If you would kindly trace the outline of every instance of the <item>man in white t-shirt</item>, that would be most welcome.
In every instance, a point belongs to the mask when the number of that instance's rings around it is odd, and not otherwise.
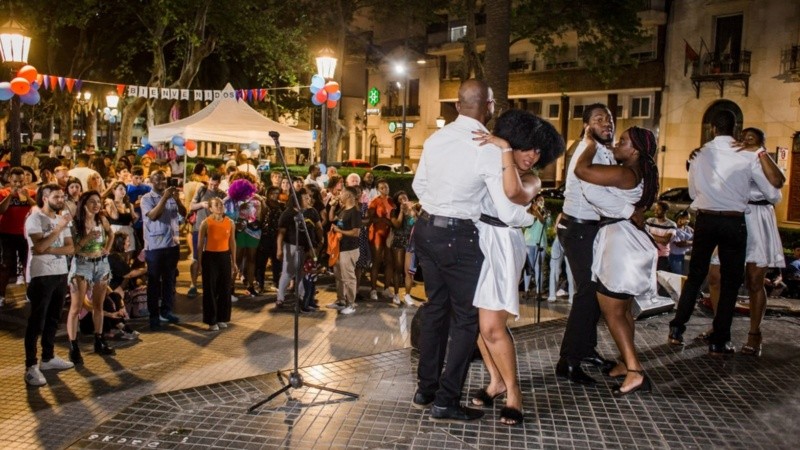
[[[87,180],[91,176],[98,173],[94,170],[88,167],[90,159],[90,155],[84,153],[77,155],[77,167],[73,168],[68,172],[70,177],[75,177],[81,181],[82,187],[84,192],[88,190]]]
[[[67,256],[75,252],[69,226],[71,218],[65,208],[65,192],[56,184],[49,184],[40,188],[38,203],[39,208],[34,208],[25,221],[24,233],[29,245],[29,256],[26,272],[28,280],[27,295],[31,305],[24,341],[26,357],[25,364],[26,370],[24,379],[29,386],[41,386],[47,383],[41,371],[51,369],[62,370],[71,368],[75,365],[54,355],[55,336],[60,319],[64,300],[69,291],[67,280],[68,269]],[[41,364],[37,364],[37,342],[41,334],[42,358]]]

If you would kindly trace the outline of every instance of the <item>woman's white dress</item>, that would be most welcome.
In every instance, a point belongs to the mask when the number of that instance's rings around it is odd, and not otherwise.
[[[755,205],[751,204],[747,206],[749,210],[745,217],[748,237],[747,241],[746,262],[755,263],[757,267],[776,267],[781,268],[785,267],[785,261],[782,243],[779,233],[773,205]],[[750,201],[762,201],[766,199],[765,195],[751,182]]]
[[[518,289],[521,272],[527,256],[527,249],[522,230],[518,228],[504,227],[497,227],[480,221],[476,223],[479,233],[479,244],[484,256],[484,261],[482,266],[473,302],[474,307],[495,311],[504,310],[518,318],[519,314],[519,294]],[[490,216],[497,217],[497,210],[490,196],[486,195],[481,206],[481,211]],[[523,206],[512,204],[516,208],[527,209]],[[510,200],[504,199],[510,204]]]
[[[609,291],[636,296],[647,296],[656,294],[657,247],[646,231],[638,229],[630,220],[620,214],[626,203],[633,205],[642,197],[642,183],[635,188],[626,190],[611,187],[607,187],[610,196],[619,200],[619,207],[613,210],[597,210],[601,217],[626,219],[600,227],[594,242],[594,254],[592,268],[592,280],[601,282]]]

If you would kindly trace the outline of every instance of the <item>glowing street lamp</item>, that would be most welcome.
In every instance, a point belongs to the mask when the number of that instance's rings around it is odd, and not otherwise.
[[[316,58],[317,73],[327,81],[334,77],[336,66],[338,61],[333,51],[329,48],[325,47],[318,54]],[[327,124],[328,120],[327,115],[327,104],[322,104],[321,120],[322,120],[320,159],[321,164],[327,164],[328,149],[327,134]]]
[[[26,30],[17,22],[12,19],[0,27],[0,55],[3,61],[10,69],[12,78],[15,77],[15,71],[27,63],[28,55],[30,48],[31,38],[26,35]],[[21,136],[20,113],[20,101],[19,96],[15,95],[11,99],[11,110],[10,119],[11,137],[11,166],[21,166]]]

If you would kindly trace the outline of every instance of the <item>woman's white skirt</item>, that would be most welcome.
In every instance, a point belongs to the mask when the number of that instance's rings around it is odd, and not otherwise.
[[[475,307],[496,311],[504,310],[518,318],[519,314],[519,285],[521,273],[526,258],[527,250],[522,230],[515,228],[496,227],[479,221],[475,224],[479,232],[479,244],[484,257],[473,303]]]
[[[644,231],[637,228],[628,219],[603,226],[599,229],[594,242],[594,252],[592,268],[592,281],[599,281],[609,290],[616,293],[629,294],[634,296],[645,295],[654,295],[656,291],[657,248],[648,234]]]

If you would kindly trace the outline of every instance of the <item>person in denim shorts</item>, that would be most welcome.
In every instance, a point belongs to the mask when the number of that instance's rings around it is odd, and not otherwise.
[[[72,261],[68,277],[71,289],[71,302],[67,322],[67,330],[71,345],[70,360],[77,365],[83,362],[77,340],[80,310],[84,298],[91,287],[91,294],[94,323],[94,353],[105,355],[115,355],[114,349],[109,347],[103,336],[103,305],[110,273],[108,258],[113,242],[113,234],[109,223],[101,213],[103,204],[100,194],[96,191],[87,191],[80,196],[73,225],[73,237],[76,253]]]

